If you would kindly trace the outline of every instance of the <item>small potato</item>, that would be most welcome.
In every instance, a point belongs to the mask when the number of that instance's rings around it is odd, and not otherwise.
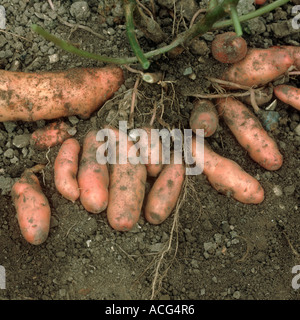
[[[98,142],[96,138],[98,130],[93,130],[88,132],[84,140],[82,153],[79,165],[78,178],[77,178],[80,191],[80,199],[81,203],[88,212],[94,213],[98,213],[102,212],[107,208],[108,202],[108,193],[109,177],[108,168],[106,164],[101,164],[97,162],[96,154],[98,148],[105,142]]]
[[[72,137],[76,133],[76,129],[71,127],[66,123],[62,121],[60,122],[54,122],[49,124],[42,128],[38,129],[32,133],[31,138],[31,143],[36,149],[41,150],[46,150],[51,147],[53,147],[61,143],[67,139]]]
[[[222,63],[235,63],[241,60],[246,56],[247,50],[247,42],[241,37],[237,37],[236,32],[226,32],[221,34],[218,34],[212,42],[211,48],[213,57],[217,60]]]
[[[207,178],[211,185],[219,192],[227,196],[232,197],[239,202],[247,204],[260,204],[264,199],[264,190],[258,181],[246,172],[234,161],[221,156],[213,151],[206,140],[204,143],[204,162],[203,173]],[[196,151],[195,153],[197,140],[193,136],[192,147],[193,156],[197,157]],[[201,163],[201,160],[200,160],[195,163]]]
[[[185,168],[184,164],[174,164],[173,158],[171,156],[171,163],[165,165],[163,169],[154,183],[148,195],[145,208],[145,217],[148,222],[152,224],[160,224],[168,218],[172,212],[175,207],[181,192],[185,177]]]
[[[289,85],[279,85],[274,88],[274,92],[275,96],[283,102],[293,107],[298,110],[300,110],[300,89]]]
[[[45,242],[49,233],[51,212],[49,203],[41,188],[38,178],[33,172],[25,171],[21,177],[13,186],[11,192],[12,200],[16,209],[18,223],[22,234],[25,240],[31,244],[35,245],[39,245]]]
[[[226,98],[217,99],[217,107],[220,117],[222,117],[229,128],[241,146],[246,149],[251,158],[267,170],[277,170],[282,166],[283,158],[278,148],[276,143],[268,134],[264,129],[258,119],[242,102],[231,97]]]
[[[205,99],[201,99],[199,100],[195,100],[193,110],[192,110],[189,122],[190,126],[194,133],[196,133],[196,129],[203,129],[204,131],[204,137],[208,137],[214,134],[217,128],[219,123],[219,119],[217,111],[215,107],[211,101]]]
[[[110,226],[117,231],[128,231],[132,229],[138,221],[140,216],[145,193],[145,187],[147,175],[147,171],[145,165],[140,163],[134,165],[128,158],[130,149],[135,147],[132,141],[128,141],[128,137],[127,134],[115,128],[109,128],[112,135],[115,136],[117,146],[116,149],[116,164],[110,164],[109,189],[109,200],[107,210],[107,216]],[[125,151],[127,158],[127,163],[123,164],[119,162],[120,158],[119,147],[121,137],[125,141],[127,141],[127,150]],[[111,145],[110,148],[115,148],[115,145]]]
[[[286,49],[278,47],[274,47],[266,49],[259,49],[249,48],[247,54],[244,59],[232,65],[223,73],[222,78],[224,80],[238,84],[251,87],[254,86],[260,86],[272,81],[279,76],[285,73],[294,62],[294,59]],[[229,89],[235,89],[235,87],[228,86]]]
[[[80,193],[77,180],[78,164],[78,157],[80,150],[80,146],[78,141],[74,138],[70,138],[65,140],[61,146],[57,156],[54,163],[54,178],[56,189],[60,192],[62,196],[71,201],[74,202],[80,197]]]

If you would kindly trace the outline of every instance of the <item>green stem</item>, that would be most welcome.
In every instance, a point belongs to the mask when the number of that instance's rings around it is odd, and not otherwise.
[[[243,33],[239,19],[239,17],[237,11],[236,6],[231,6],[230,9],[230,13],[231,19],[233,22],[233,23],[237,37],[239,37],[243,35]]]
[[[214,9],[208,11],[205,17],[190,29],[181,34],[171,43],[161,48],[150,51],[144,54],[147,59],[167,52],[197,36],[200,36],[210,29],[218,29],[233,25],[232,19],[216,22],[220,17],[212,13],[219,7],[215,7]],[[47,40],[52,42],[65,51],[84,57],[108,63],[119,64],[131,64],[138,61],[137,57],[111,58],[112,57],[103,56],[87,52],[83,50],[79,49],[49,33],[39,26],[35,24],[31,26],[32,30],[44,37]],[[271,11],[289,2],[291,0],[276,0],[275,2],[260,8],[253,12],[239,17],[239,21],[242,22],[252,19]],[[208,27],[201,25],[206,23],[208,19],[211,20]],[[224,4],[226,0],[221,3]]]
[[[99,55],[82,50],[77,48],[61,39],[60,39],[49,33],[39,26],[35,24],[33,24],[32,26],[31,24],[31,29],[35,32],[39,34],[47,40],[52,42],[59,47],[64,50],[82,57],[96,60],[108,63],[119,64],[126,64],[136,62],[137,60],[135,57],[131,58],[115,58],[104,56]]]
[[[239,21],[242,22],[252,19],[267,13],[291,1],[289,0],[277,0],[273,2],[256,10],[245,15],[239,16]],[[218,29],[226,27],[233,25],[233,23],[232,19],[228,19],[228,20],[216,22],[213,26],[213,29]]]
[[[134,0],[124,0],[124,8],[126,23],[126,28],[128,40],[131,47],[141,65],[142,65],[143,69],[148,69],[150,65],[150,63],[146,57],[145,56],[136,38],[134,24],[133,15],[133,11],[135,7],[136,4]]]

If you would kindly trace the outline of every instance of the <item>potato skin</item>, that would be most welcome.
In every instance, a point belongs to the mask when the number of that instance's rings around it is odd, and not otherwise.
[[[279,85],[274,88],[274,92],[275,96],[283,102],[290,105],[295,108],[295,109],[300,110],[300,89],[289,85]]]
[[[195,100],[194,105],[194,107],[191,113],[189,121],[190,127],[193,131],[195,133],[196,133],[196,129],[203,129],[204,131],[204,137],[208,137],[214,134],[217,128],[219,123],[219,119],[217,111],[215,107],[211,101],[204,99],[198,99],[200,100]]]
[[[77,180],[80,191],[80,199],[81,203],[86,210],[91,213],[100,213],[104,211],[107,207],[108,203],[108,193],[109,177],[108,168],[106,164],[98,164],[96,157],[97,149],[105,142],[98,142],[96,139],[97,134],[97,130],[93,130],[88,132],[83,142],[82,155],[79,163],[79,167]]]
[[[16,72],[0,70],[0,121],[35,121],[43,119],[53,119],[67,116],[76,115],[86,119],[108,99],[109,99],[124,81],[122,69],[118,67],[111,66],[102,68],[76,68],[65,71],[33,73]]]
[[[278,148],[276,143],[268,134],[264,129],[256,116],[241,102],[231,97],[227,98],[222,98],[217,100],[217,107],[220,117],[222,117],[229,128],[241,146],[246,149],[250,157],[261,166],[268,170],[277,170],[282,166],[283,158]]]
[[[149,146],[148,147],[146,151],[147,156],[144,160],[147,172],[147,175],[151,177],[157,177],[161,171],[163,166],[162,161],[162,144],[160,140],[159,133],[154,128],[148,127],[144,126],[146,127],[141,128],[146,131],[147,137],[147,141],[145,141],[145,145]],[[154,162],[151,158],[151,152],[153,153],[154,157],[154,159],[158,158],[158,163],[151,163]],[[157,137],[158,141],[157,143],[155,138]],[[140,139],[141,144],[144,143]]]
[[[128,141],[127,133],[120,132],[119,136],[119,130],[115,128],[110,128],[115,135],[117,144],[116,151],[116,164],[110,164],[109,200],[107,210],[107,216],[110,226],[117,231],[128,231],[132,229],[139,219],[145,194],[145,186],[147,175],[147,171],[144,164],[133,164],[129,161],[125,164],[119,164],[119,150],[118,146],[120,141],[120,135],[127,139],[127,155],[130,148],[134,145],[132,141]]]
[[[49,203],[46,197],[43,193],[38,178],[34,173],[25,171],[21,177],[13,186],[11,192],[12,200],[16,209],[18,223],[22,234],[25,240],[31,244],[35,245],[39,245],[46,241],[49,233],[51,212]]]
[[[247,42],[241,37],[237,37],[235,32],[226,32],[221,34],[218,34],[212,42],[211,48],[213,57],[217,60],[222,63],[235,63],[241,60],[246,56],[247,52]]]
[[[145,217],[148,222],[156,225],[160,224],[168,218],[172,212],[175,207],[181,192],[185,177],[185,168],[184,164],[174,164],[172,161],[170,164],[166,164],[151,188],[147,198],[145,209]]]
[[[264,190],[258,181],[242,169],[237,163],[214,152],[210,147],[206,140],[204,143],[204,163],[203,174],[206,175],[209,182],[217,191],[227,196],[229,196],[242,203],[249,204],[260,204],[264,199]],[[195,150],[197,141],[193,136],[192,144],[193,156],[196,157],[196,153]]]
[[[290,54],[293,57],[294,61],[293,65],[298,69],[296,70],[300,70],[300,47],[294,46],[281,46],[281,48],[283,48],[287,50]]]
[[[251,87],[257,85],[263,85],[273,80],[287,71],[290,66],[294,63],[294,59],[286,49],[278,47],[273,47],[266,49],[259,49],[249,48],[246,57],[242,60],[232,65],[223,73],[222,78],[224,80]],[[233,87],[227,86],[231,89],[236,89]]]
[[[78,158],[80,150],[80,146],[78,141],[74,138],[70,138],[65,140],[61,146],[54,163],[54,180],[56,188],[62,196],[71,201],[74,202],[80,197],[80,193],[77,180],[78,164]]]
[[[73,133],[72,131],[73,129],[66,123],[62,121],[60,122],[54,122],[49,124],[42,128],[40,128],[34,131],[31,136],[31,144],[38,150],[46,150],[49,148],[57,145],[60,144],[67,139],[72,137]]]

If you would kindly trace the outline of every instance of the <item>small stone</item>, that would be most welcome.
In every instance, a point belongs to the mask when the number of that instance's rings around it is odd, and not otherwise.
[[[233,294],[233,298],[236,299],[240,299],[241,295],[239,291],[235,291]]]
[[[88,3],[85,1],[77,1],[72,4],[70,10],[71,15],[77,20],[84,20],[90,17],[90,13],[91,15]]]
[[[56,256],[59,258],[63,258],[67,255],[66,254],[64,251],[60,251],[56,253]]]
[[[12,133],[15,129],[17,126],[18,125],[14,122],[8,121],[4,122],[3,123],[3,124],[5,128],[8,133]]]
[[[189,49],[190,47],[191,52],[195,55],[203,56],[207,55],[210,51],[210,50],[207,45],[205,41],[195,38],[191,43]]]
[[[231,231],[231,229],[229,223],[227,221],[223,221],[222,224],[222,229],[224,233],[227,233]]]
[[[285,195],[290,196],[291,194],[292,196],[295,190],[295,186],[293,185],[289,186],[288,186],[284,188],[284,191]]]
[[[6,29],[6,16],[5,7],[1,5],[0,6],[0,29]]]
[[[66,295],[66,289],[60,289],[59,292],[60,297],[65,297]]]
[[[222,235],[218,233],[217,232],[214,236],[215,242],[218,244],[220,244],[222,240]]]
[[[187,67],[183,72],[184,77],[185,76],[190,75],[194,72],[193,71],[191,67]]]
[[[8,149],[4,152],[4,157],[11,159],[14,157],[14,150],[10,148]]]
[[[281,187],[279,185],[275,185],[273,188],[273,191],[275,195],[279,197],[282,196],[283,193]]]
[[[108,28],[107,30],[107,34],[110,35],[114,35],[115,34],[115,30],[112,28]]]
[[[202,246],[204,246],[204,250],[209,253],[213,253],[215,251],[216,247],[216,243],[211,242],[207,242]]]
[[[79,121],[79,119],[75,116],[69,116],[68,119],[72,125],[76,125]]]
[[[15,147],[19,148],[23,148],[29,145],[30,141],[30,139],[31,135],[29,134],[24,134],[22,135],[16,135],[13,140],[13,142],[12,142]]]
[[[55,63],[59,61],[59,55],[57,54],[51,54],[53,55],[49,55],[49,62],[52,63],[50,64]]]
[[[294,131],[298,136],[300,136],[300,124],[298,124],[296,128],[295,127]]]

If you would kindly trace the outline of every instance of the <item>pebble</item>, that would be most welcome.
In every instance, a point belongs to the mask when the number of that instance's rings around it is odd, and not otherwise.
[[[300,124],[298,124],[294,130],[295,133],[299,136],[300,136]]]
[[[4,152],[4,157],[11,159],[14,157],[14,150],[10,148],[8,149]]]
[[[285,195],[290,196],[291,194],[292,196],[295,190],[295,186],[293,185],[291,185],[286,187],[285,186],[284,191]]]
[[[49,55],[49,61],[51,64],[55,63],[59,61],[59,55],[57,54],[51,54],[53,55]]]
[[[222,224],[222,231],[225,233],[227,233],[231,231],[231,229],[229,223],[227,221],[223,221]]]
[[[194,72],[193,71],[191,67],[189,67],[185,68],[185,70],[183,71],[183,75],[185,76],[190,75]]]
[[[233,294],[233,298],[236,299],[240,299],[241,295],[242,294],[238,291],[235,291]]]
[[[282,196],[283,192],[282,193],[282,189],[279,185],[275,185],[273,188],[273,191],[275,195],[279,197]]]
[[[12,133],[15,129],[17,126],[18,125],[14,122],[8,121],[4,122],[3,123],[3,124],[5,128],[8,133]]]
[[[216,243],[210,242],[206,242],[202,245],[204,246],[204,250],[209,253],[213,253],[215,251],[216,247]]]
[[[0,5],[0,29],[6,29],[6,14],[4,6]]]
[[[56,253],[56,256],[59,258],[63,258],[67,255],[66,254],[64,251],[60,251]]]
[[[17,135],[13,138],[13,142],[12,142],[15,147],[19,148],[23,148],[29,145],[31,136],[30,134],[24,134],[22,135]]]
[[[71,15],[77,20],[84,20],[90,17],[90,13],[91,15],[88,3],[85,1],[77,1],[72,4],[70,10]]]

